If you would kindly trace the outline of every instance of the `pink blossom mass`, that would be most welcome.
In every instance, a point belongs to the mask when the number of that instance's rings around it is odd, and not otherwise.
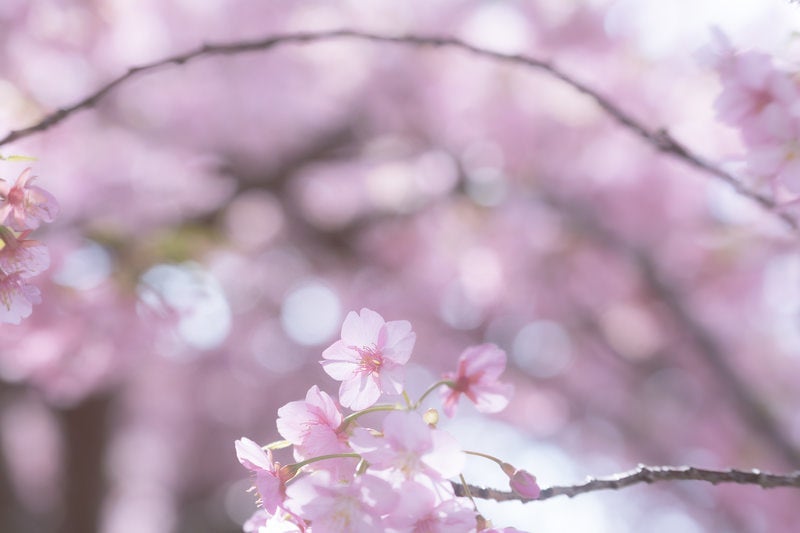
[[[800,518],[800,0],[0,0],[0,533],[428,533],[433,532],[798,533]]]

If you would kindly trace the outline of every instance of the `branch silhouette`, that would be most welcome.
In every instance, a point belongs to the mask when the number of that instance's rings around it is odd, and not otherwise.
[[[229,55],[268,50],[282,45],[311,43],[340,39],[351,39],[408,46],[458,49],[476,56],[542,71],[594,100],[597,105],[623,126],[634,133],[657,150],[676,158],[732,186],[739,194],[748,198],[778,217],[793,230],[798,231],[800,227],[796,219],[787,213],[779,211],[776,202],[770,197],[748,188],[733,175],[708,161],[673,138],[666,130],[648,128],[608,98],[546,60],[520,54],[505,54],[475,46],[453,37],[411,35],[393,36],[346,29],[314,32],[302,32],[272,35],[257,39],[214,44],[205,44],[189,51],[171,56],[149,63],[129,68],[125,73],[111,80],[91,94],[69,106],[54,111],[33,125],[8,132],[0,141],[1,146],[46,130],[58,124],[80,110],[91,108],[118,86],[141,74],[171,65],[181,65],[203,57]]]
[[[746,471],[734,469],[726,470],[712,470],[686,466],[654,466],[640,465],[633,470],[605,477],[589,478],[584,483],[565,486],[553,486],[542,490],[539,497],[535,500],[524,498],[512,492],[470,485],[465,486],[458,483],[452,483],[458,497],[467,495],[467,489],[473,497],[498,501],[520,501],[525,502],[546,500],[560,496],[574,497],[579,495],[602,490],[616,490],[643,483],[649,484],[670,481],[704,481],[712,484],[729,483],[758,486],[765,489],[781,487],[789,487],[800,488],[800,471],[787,474],[774,474],[754,470]]]

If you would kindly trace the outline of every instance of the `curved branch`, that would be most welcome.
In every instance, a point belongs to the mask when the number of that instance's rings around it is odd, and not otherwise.
[[[468,485],[469,492],[474,497],[499,501],[520,501],[525,502],[545,500],[560,496],[574,497],[583,494],[603,490],[616,490],[638,484],[671,481],[703,481],[716,485],[722,483],[732,483],[758,486],[764,489],[782,487],[800,488],[800,471],[782,475],[763,472],[756,470],[745,471],[734,469],[723,471],[684,466],[655,466],[639,465],[636,469],[606,477],[592,478],[581,484],[562,486],[553,486],[542,490],[539,497],[535,500],[524,498],[512,492]],[[466,496],[466,491],[464,485],[457,483],[452,483],[457,496]]]
[[[674,139],[665,129],[652,130],[642,124],[608,98],[555,66],[548,61],[520,54],[504,54],[475,46],[453,37],[422,36],[418,35],[392,36],[345,29],[315,32],[302,32],[267,36],[259,39],[216,44],[205,44],[192,50],[128,69],[125,73],[107,83],[91,94],[71,105],[57,110],[31,126],[9,132],[0,139],[0,146],[46,130],[58,124],[76,112],[93,107],[111,91],[135,76],[170,65],[182,65],[199,58],[217,55],[228,55],[267,50],[283,45],[309,43],[339,39],[353,39],[421,47],[448,48],[458,49],[477,56],[501,62],[515,64],[542,71],[589,97],[611,117],[655,148],[729,184],[740,194],[750,199],[780,218],[795,231],[800,229],[797,221],[787,213],[778,211],[776,202],[771,198],[746,187],[733,175],[709,162]]]

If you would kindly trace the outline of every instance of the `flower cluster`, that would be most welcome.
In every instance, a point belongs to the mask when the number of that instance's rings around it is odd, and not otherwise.
[[[715,40],[712,63],[718,72],[723,88],[715,103],[718,119],[738,129],[748,150],[747,166],[750,173],[769,184],[776,198],[782,189],[794,195],[792,202],[800,200],[800,82],[795,74],[776,67],[769,55],[757,51],[737,52],[723,34],[717,31],[714,35]]]
[[[497,382],[506,365],[506,354],[492,343],[470,347],[461,354],[455,373],[445,374],[442,380],[434,384],[414,403],[404,389],[404,367],[411,355],[417,337],[407,321],[385,321],[377,312],[363,308],[360,313],[350,312],[344,322],[340,339],[323,352],[321,363],[326,373],[340,382],[339,402],[314,385],[303,400],[290,402],[278,410],[277,429],[284,440],[262,447],[246,437],[235,442],[239,463],[251,471],[261,507],[244,526],[244,531],[257,533],[298,532],[329,533],[354,532],[515,532],[515,528],[495,529],[480,514],[470,497],[457,497],[451,479],[460,479],[467,454],[492,460],[508,475],[510,488],[524,499],[537,499],[540,490],[533,475],[489,455],[462,449],[455,438],[437,426],[438,413],[434,408],[420,413],[422,403],[434,390],[441,390],[445,415],[454,416],[461,395],[472,401],[480,412],[495,413],[507,406],[512,386]],[[273,451],[292,446],[294,463],[282,465],[273,458]],[[383,394],[402,395],[405,405],[377,404]],[[365,427],[361,417],[367,414],[381,418],[379,427]],[[353,410],[345,416],[342,406]]]
[[[0,323],[18,324],[31,314],[33,304],[38,304],[41,300],[39,289],[30,283],[30,279],[41,273],[49,267],[49,254],[45,245],[33,239],[28,239],[28,235],[42,223],[52,222],[58,213],[58,205],[54,197],[47,191],[33,184],[34,179],[29,168],[21,173],[13,185],[0,179]]]

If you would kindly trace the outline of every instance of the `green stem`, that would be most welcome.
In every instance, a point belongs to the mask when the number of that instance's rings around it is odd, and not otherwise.
[[[452,388],[455,387],[455,383],[451,380],[442,380],[435,383],[428,388],[414,405],[414,408],[418,407],[427,397],[431,393],[437,388],[443,385],[446,385]]]
[[[505,463],[499,459],[493,456],[483,453],[474,451],[464,450],[464,453],[488,459],[494,462],[502,467]]]
[[[319,456],[308,459],[291,465],[286,465],[296,471],[305,466],[312,463],[320,461],[329,459],[342,458],[360,458],[361,456],[355,453],[343,453],[339,454],[332,454]]]
[[[340,430],[344,430],[354,421],[361,416],[372,412],[402,410],[402,408],[393,404],[383,404],[370,407],[363,410],[352,413],[343,419],[343,421],[340,426]]]

